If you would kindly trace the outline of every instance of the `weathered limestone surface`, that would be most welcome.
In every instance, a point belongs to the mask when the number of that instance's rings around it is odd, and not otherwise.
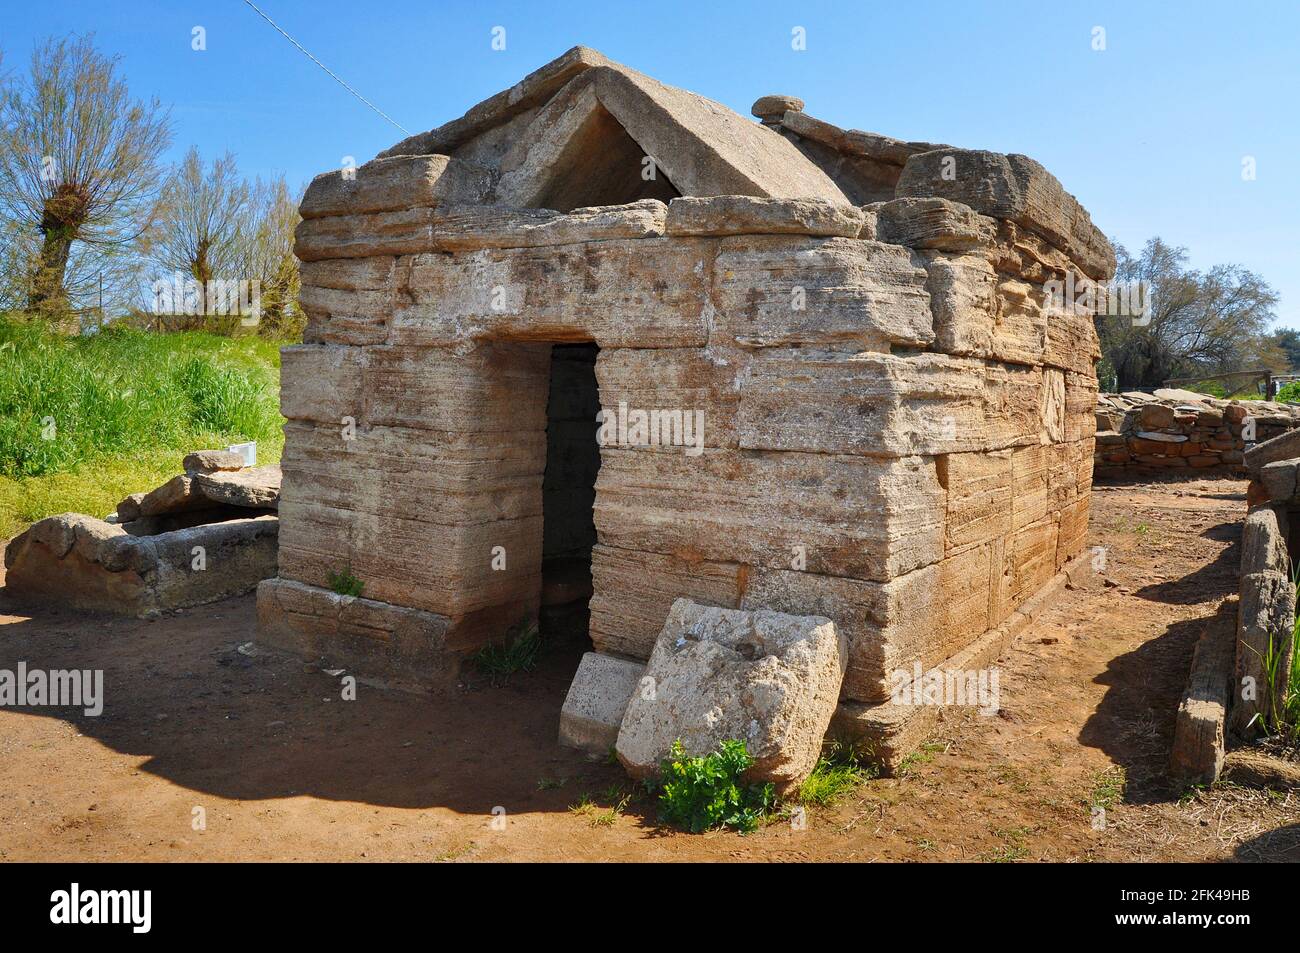
[[[1188,683],[1177,712],[1170,767],[1172,776],[1183,783],[1210,785],[1216,781],[1223,766],[1225,753],[1225,723],[1231,699],[1234,648],[1231,628],[1221,632],[1211,626],[1198,639],[1193,655]]]
[[[1300,458],[1300,430],[1293,429],[1268,439],[1263,439],[1253,447],[1245,451],[1243,463],[1248,472],[1253,476],[1258,476],[1259,471],[1267,464],[1279,461]]]
[[[39,521],[9,542],[5,552],[6,592],[17,599],[134,616],[151,616],[163,610],[201,604],[252,590],[261,580],[276,575],[278,519],[271,515],[196,525],[151,535],[132,535],[126,527],[79,514],[62,514]],[[196,547],[201,547],[202,559],[197,559]]]
[[[265,579],[258,587],[258,643],[321,661],[329,666],[353,669],[363,678],[399,688],[443,695],[454,690],[462,656],[447,647],[448,620],[435,614],[369,599],[343,596],[328,590],[281,578]]]
[[[1115,251],[1079,203],[1063,189],[1058,180],[1032,159],[1019,155],[1005,155],[985,151],[942,148],[909,156],[896,188],[899,197],[940,197],[962,203],[985,215],[1011,221],[1034,232],[1067,254],[1089,278],[1107,278],[1115,271]]]
[[[217,504],[257,509],[264,508],[274,509],[278,505],[281,483],[281,469],[277,464],[261,467],[247,468],[236,471],[221,471],[209,473],[199,473],[193,477],[193,488],[199,494]]]
[[[649,657],[669,610],[677,598],[686,597],[697,603],[738,609],[751,573],[748,566],[734,562],[717,562],[695,558],[619,549],[606,545],[596,545],[593,550],[592,566],[594,594],[590,602],[590,636],[597,651],[644,659]]]
[[[876,238],[882,242],[950,252],[961,252],[994,244],[997,228],[996,220],[977,213],[968,206],[939,197],[924,198],[904,197],[884,203],[877,207]]]
[[[801,353],[775,354],[751,362],[741,388],[738,425],[740,445],[744,449],[789,450],[891,456],[931,455],[970,450],[990,450],[1038,442],[1053,408],[1047,408],[1042,371],[929,354],[906,358],[867,352],[853,355],[808,356]]]
[[[1264,664],[1272,641],[1279,649],[1282,643],[1289,643],[1296,616],[1296,599],[1295,586],[1287,572],[1272,569],[1241,577],[1238,616],[1234,694],[1229,719],[1229,731],[1238,738],[1253,738],[1263,729],[1255,717],[1264,710],[1274,692],[1285,695],[1284,681],[1289,665],[1281,666],[1279,684],[1271,685]],[[1247,678],[1253,686],[1252,697],[1243,689]]]
[[[852,206],[813,199],[799,200],[760,198],[743,195],[725,195],[710,197],[678,197],[669,204],[666,225],[666,234],[686,236],[723,236],[747,234],[795,234],[830,237],[858,238],[864,224],[864,212]]]
[[[431,250],[446,252],[472,251],[487,248],[530,248],[574,244],[582,242],[645,238],[664,235],[668,209],[658,199],[646,199],[623,205],[574,209],[566,214],[543,209],[486,209],[474,206],[464,206],[444,209],[435,217]]]
[[[312,183],[297,236],[308,325],[302,345],[283,352],[281,401],[286,425],[280,568],[286,596],[266,586],[266,626],[307,652],[304,630],[330,614],[329,579],[345,569],[364,582],[363,601],[441,619],[441,653],[402,657],[372,637],[356,662],[391,674],[410,664],[446,666],[537,612],[546,558],[592,550],[591,659],[647,660],[681,598],[734,627],[767,611],[830,619],[843,649],[834,691],[890,752],[934,723],[927,713],[888,710],[896,671],[978,659],[1020,627],[1084,551],[1093,467],[1123,449],[1196,467],[1213,453],[1236,453],[1209,431],[1242,424],[1226,411],[1130,426],[1099,411],[1094,365],[1100,354],[1091,311],[1052,302],[1047,281],[1110,275],[1114,254],[1078,203],[1033,160],[848,131],[810,117],[795,97],[767,97],[755,106],[761,124],[577,48],[449,124],[407,140],[347,177],[335,171]],[[703,421],[702,440],[602,443],[594,489],[575,454],[592,431],[598,409]],[[587,399],[552,388],[552,346],[587,348],[600,393]],[[588,722],[603,680],[581,687],[588,662],[572,697],[586,707],[571,733],[605,737],[613,724],[610,704]],[[197,475],[155,498],[123,501],[129,514],[190,499]],[[1179,442],[1162,439],[1164,425],[1190,428]]]
[[[594,756],[605,757],[616,743],[625,712],[634,693],[640,688],[646,668],[646,664],[588,651],[583,656],[560,713],[559,743],[563,745],[583,750]]]
[[[942,553],[942,491],[932,462],[919,457],[893,460],[815,453],[750,453],[707,449],[697,458],[669,450],[604,449],[597,482],[596,525],[602,542],[621,549],[654,552],[681,558],[739,562],[772,568],[786,568],[802,554],[808,571],[882,581],[939,559]]]
[[[354,169],[341,169],[316,176],[305,191],[299,212],[305,220],[334,215],[384,212],[449,204],[480,202],[487,195],[491,179],[487,170],[444,155],[420,155],[376,159]]]
[[[654,774],[676,739],[692,757],[708,754],[723,740],[742,739],[755,762],[749,773],[753,781],[772,781],[783,791],[799,784],[814,767],[839,694],[845,651],[844,641],[829,620],[814,616],[795,616],[763,610],[751,612],[702,606],[681,598],[672,607],[645,670],[649,689],[633,693],[620,727],[615,750],[621,762],[636,778]]]
[[[243,470],[245,465],[242,455],[229,450],[205,450],[187,454],[183,459],[183,469],[187,475]]]
[[[769,236],[745,236],[720,240],[713,262],[712,300],[717,308],[710,343],[757,347],[815,346],[887,352],[892,344],[922,346],[933,340],[933,330],[922,264],[908,249],[869,241]]]

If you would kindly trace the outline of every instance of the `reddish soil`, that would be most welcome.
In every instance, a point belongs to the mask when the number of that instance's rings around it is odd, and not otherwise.
[[[1106,547],[1110,587],[1066,592],[1000,661],[1002,714],[950,716],[900,777],[868,781],[833,807],[811,810],[805,831],[782,821],[746,838],[730,833],[695,836],[660,828],[650,799],[636,796],[619,811],[605,810],[633,788],[615,765],[589,762],[556,744],[558,713],[581,646],[553,646],[538,669],[501,688],[470,686],[451,703],[361,686],[356,701],[341,700],[339,679],[296,659],[247,648],[255,628],[252,596],[145,622],[50,610],[23,613],[1,599],[0,668],[103,668],[107,703],[98,719],[61,709],[0,709],[0,860],[535,860],[1067,860],[1300,859],[1300,799],[1225,786],[1183,796],[1163,779],[1174,718],[1195,640],[1207,626],[1232,626],[1245,483],[1206,479],[1095,488],[1089,545]],[[204,809],[206,829],[195,830],[195,808]],[[1109,805],[1096,830],[1093,805]],[[504,825],[491,823],[497,806],[505,809]],[[585,794],[598,806],[576,812]]]

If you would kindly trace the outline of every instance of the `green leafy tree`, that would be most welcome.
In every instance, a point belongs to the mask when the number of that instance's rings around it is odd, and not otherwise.
[[[1216,265],[1204,271],[1188,269],[1186,248],[1170,246],[1157,237],[1148,241],[1139,256],[1133,257],[1122,247],[1117,247],[1117,282],[1145,282],[1152,303],[1148,323],[1140,325],[1127,315],[1098,316],[1097,326],[1106,366],[1114,371],[1118,390],[1160,386],[1167,378],[1226,373],[1253,367],[1286,368],[1286,356],[1267,333],[1279,296],[1261,277],[1235,264]]]

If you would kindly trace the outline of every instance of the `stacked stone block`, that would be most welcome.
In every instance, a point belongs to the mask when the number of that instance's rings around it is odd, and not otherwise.
[[[345,565],[366,584],[365,599],[442,620],[428,631],[447,666],[537,611],[540,584],[547,386],[553,344],[594,343],[601,406],[703,410],[704,434],[698,454],[677,446],[603,446],[595,490],[590,637],[597,653],[646,660],[675,599],[721,607],[829,617],[848,638],[848,662],[840,697],[860,735],[897,733],[888,693],[893,671],[957,658],[1008,622],[1084,548],[1092,470],[1097,346],[1090,312],[1047,310],[1042,285],[1071,271],[1103,279],[1114,265],[1104,240],[1054,178],[1029,159],[950,149],[904,155],[894,175],[895,197],[858,207],[813,163],[788,180],[751,174],[744,194],[701,195],[559,211],[503,205],[499,174],[481,169],[491,138],[547,112],[501,102],[481,107],[507,124],[451,125],[355,171],[319,176],[307,192],[298,238],[308,325],[303,345],[284,350],[281,405],[287,418],[279,579],[262,584],[262,639],[303,652],[314,628],[311,595],[330,613],[329,575]],[[782,154],[793,134],[749,123],[701,145],[676,188],[729,179],[731,137],[758,136],[763,148]],[[517,102],[528,102],[562,70],[520,84]],[[292,586],[295,608],[282,612],[276,591]],[[436,142],[452,155],[401,154]],[[607,99],[618,84],[588,84]],[[510,195],[529,191],[514,174]]]
[[[1243,455],[1247,448],[1300,427],[1300,407],[1276,402],[1248,400],[1224,400],[1185,391],[1162,389],[1152,393],[1134,392],[1098,395],[1095,469],[1097,476],[1116,476],[1126,472],[1201,471],[1244,475]]]

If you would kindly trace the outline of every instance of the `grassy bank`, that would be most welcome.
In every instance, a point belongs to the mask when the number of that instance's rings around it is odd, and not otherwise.
[[[162,334],[115,328],[86,338],[53,334],[39,325],[0,318],[0,539],[7,538],[34,520],[59,512],[76,511],[103,516],[127,493],[146,490],[179,471],[181,457],[186,451],[256,439],[259,463],[277,462],[283,442],[278,406],[279,342],[251,336],[232,338],[197,332]]]

